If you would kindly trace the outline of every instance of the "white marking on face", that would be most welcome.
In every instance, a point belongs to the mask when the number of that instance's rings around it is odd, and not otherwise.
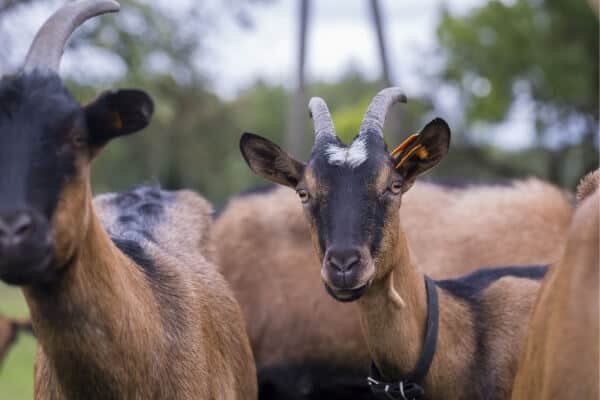
[[[348,147],[341,147],[335,144],[329,144],[324,152],[327,154],[329,163],[338,166],[347,165],[351,168],[356,168],[366,161],[368,155],[366,145],[365,138],[359,137]]]

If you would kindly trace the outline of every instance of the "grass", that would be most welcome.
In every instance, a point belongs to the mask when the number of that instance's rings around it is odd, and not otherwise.
[[[21,335],[10,351],[0,370],[0,399],[5,399],[18,400],[25,399],[29,400],[33,398],[33,368],[36,345],[35,339],[27,335]],[[28,310],[20,289],[9,287],[0,283],[0,313],[13,317],[23,317],[28,315]]]

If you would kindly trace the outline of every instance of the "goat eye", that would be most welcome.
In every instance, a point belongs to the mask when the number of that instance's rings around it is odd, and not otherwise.
[[[302,203],[306,203],[309,199],[309,195],[307,191],[303,189],[299,189],[298,188],[297,193]]]
[[[389,189],[391,193],[396,194],[400,194],[402,191],[402,182],[400,181],[395,181],[391,184]]]

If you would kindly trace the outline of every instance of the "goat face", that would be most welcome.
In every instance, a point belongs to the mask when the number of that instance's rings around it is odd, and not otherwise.
[[[86,203],[89,199],[89,163],[107,141],[113,137],[134,132],[146,126],[152,113],[152,101],[145,93],[129,90],[105,93],[89,105],[81,107],[65,89],[59,77],[54,72],[34,70],[0,80],[0,279],[10,284],[27,285],[47,282],[56,276],[60,267],[68,263],[73,254],[75,241],[81,240],[87,219]]]
[[[322,99],[311,100],[311,109],[315,122],[316,140],[308,164],[304,165],[269,141],[253,134],[243,134],[241,141],[241,151],[251,169],[256,173],[275,182],[295,188],[301,200],[310,225],[314,244],[322,261],[321,276],[329,293],[338,301],[352,301],[361,297],[372,282],[385,275],[383,265],[391,265],[383,260],[393,253],[392,249],[398,241],[399,227],[399,211],[402,194],[412,186],[416,176],[433,167],[446,154],[449,144],[450,132],[446,123],[441,119],[437,119],[428,124],[419,135],[414,135],[390,155],[383,140],[383,135],[369,119],[371,110],[381,98],[381,92],[370,107],[359,134],[349,146],[342,144],[333,131],[333,124],[327,121],[329,115]],[[391,98],[385,111],[395,102]]]

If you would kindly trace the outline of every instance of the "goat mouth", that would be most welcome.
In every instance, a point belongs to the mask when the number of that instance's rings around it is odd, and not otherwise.
[[[49,269],[54,258],[54,252],[48,249],[38,256],[20,262],[15,260],[9,260],[1,266],[6,267],[4,264],[10,265],[12,268],[3,268],[0,272],[0,280],[1,280],[10,285],[23,286],[31,284],[39,280],[45,275],[49,273],[48,268]]]
[[[333,288],[326,283],[324,283],[326,289],[329,294],[336,300],[340,302],[351,302],[356,300],[363,296],[366,291],[370,286],[370,282],[368,282],[363,285],[358,287],[349,289],[345,289]]]

